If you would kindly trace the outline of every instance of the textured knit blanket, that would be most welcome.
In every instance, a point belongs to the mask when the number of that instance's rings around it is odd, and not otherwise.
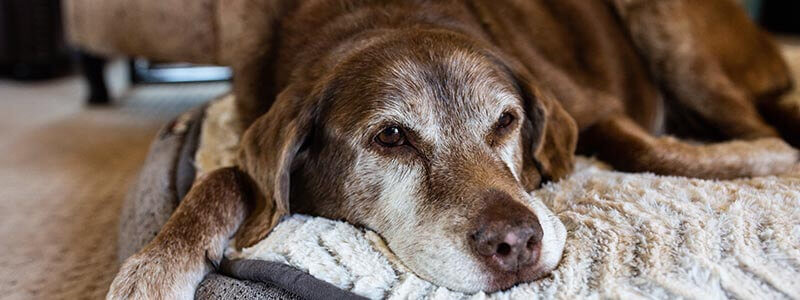
[[[608,170],[599,163],[581,158],[575,173],[568,179],[545,187],[531,195],[539,198],[556,213],[568,230],[565,252],[561,263],[550,277],[531,283],[522,284],[506,291],[490,294],[467,295],[436,286],[419,278],[394,259],[377,236],[344,223],[320,218],[296,215],[283,221],[266,239],[251,248],[243,250],[239,257],[286,263],[340,288],[369,298],[414,299],[462,299],[613,298],[671,298],[722,299],[726,298],[763,299],[800,298],[800,176],[770,177],[722,182],[640,174],[627,174]]]

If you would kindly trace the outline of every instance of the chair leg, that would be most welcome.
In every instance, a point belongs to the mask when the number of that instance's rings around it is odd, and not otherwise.
[[[110,103],[110,99],[106,83],[104,77],[104,68],[106,63],[106,59],[101,57],[92,55],[85,52],[80,52],[80,60],[82,67],[83,74],[87,81],[89,89],[89,93],[87,101],[88,105],[105,105]]]

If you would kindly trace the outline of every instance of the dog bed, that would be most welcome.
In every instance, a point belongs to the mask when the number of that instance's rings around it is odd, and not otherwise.
[[[579,158],[575,172],[567,179],[534,192],[532,196],[544,202],[566,226],[568,232],[563,260],[550,277],[493,294],[466,295],[433,285],[417,277],[392,256],[378,235],[341,222],[315,217],[296,215],[284,219],[265,240],[240,252],[229,251],[222,268],[205,279],[197,293],[199,299],[235,298],[314,299],[342,298],[445,299],[508,299],[599,297],[627,298],[640,297],[673,298],[800,298],[800,176],[769,177],[728,181],[713,181],[616,172],[591,159]],[[138,184],[125,205],[120,242],[120,258],[127,257],[154,236],[198,175],[232,163],[238,139],[234,130],[233,99],[228,97],[183,115],[164,130],[154,144]]]
[[[689,298],[800,299],[800,174],[727,181],[715,181],[617,172],[590,158],[579,158],[575,172],[568,178],[531,193],[554,212],[567,228],[566,246],[561,263],[551,276],[497,293],[467,295],[436,286],[416,276],[391,254],[377,234],[341,222],[301,215],[286,217],[265,240],[240,252],[229,250],[221,268],[203,280],[195,296],[199,299],[503,299],[572,298]],[[197,177],[216,168],[233,164],[239,133],[234,130],[233,97],[226,97],[187,113],[162,130],[153,145],[138,182],[124,203],[119,241],[119,258],[123,259],[139,249],[156,234]]]

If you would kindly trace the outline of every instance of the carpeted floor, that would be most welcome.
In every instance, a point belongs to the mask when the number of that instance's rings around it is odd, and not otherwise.
[[[228,90],[228,84],[157,85],[137,87],[125,91],[114,106],[103,108],[87,108],[82,103],[83,87],[79,78],[74,77],[43,83],[20,83],[0,81],[0,165],[0,286],[0,299],[97,299],[103,297],[118,267],[116,263],[116,245],[117,219],[122,198],[140,167],[151,139],[159,127],[175,115]]]

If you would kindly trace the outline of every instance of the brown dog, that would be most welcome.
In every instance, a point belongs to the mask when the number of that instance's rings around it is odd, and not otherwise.
[[[527,193],[548,181],[561,179],[571,172],[579,134],[581,151],[597,155],[619,169],[706,178],[729,178],[784,173],[798,162],[798,153],[778,137],[797,138],[798,131],[770,126],[759,111],[781,116],[774,124],[791,124],[800,118],[776,106],[778,96],[792,86],[786,67],[772,42],[759,32],[732,0],[540,0],[444,1],[276,0],[270,44],[258,51],[265,58],[254,65],[238,68],[235,89],[241,115],[252,122],[243,138],[238,168],[220,169],[197,183],[158,236],[143,250],[125,262],[109,293],[109,298],[190,298],[203,276],[219,261],[231,235],[237,247],[250,246],[264,237],[290,211],[344,220],[380,232],[396,255],[417,275],[440,285],[467,292],[499,290],[543,276],[558,264],[563,246],[556,219],[545,209],[524,206]],[[674,138],[653,136],[666,131],[696,138],[737,140],[702,145],[686,143]]]

